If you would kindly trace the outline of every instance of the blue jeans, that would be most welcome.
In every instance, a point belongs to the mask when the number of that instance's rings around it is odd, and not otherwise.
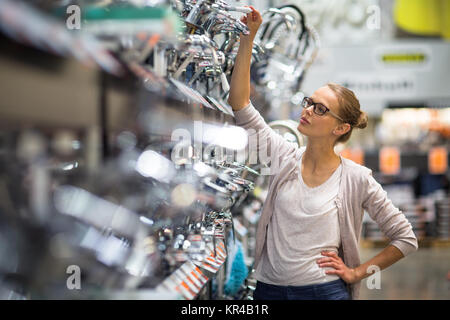
[[[341,278],[337,280],[325,283],[302,286],[283,286],[268,284],[258,281],[253,296],[255,300],[350,300],[350,295],[347,289],[346,284]]]

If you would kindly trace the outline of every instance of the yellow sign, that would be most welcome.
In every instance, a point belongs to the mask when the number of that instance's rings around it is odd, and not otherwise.
[[[409,54],[405,53],[401,53],[399,54],[383,54],[381,58],[384,63],[398,63],[398,62],[402,63],[406,62],[406,63],[410,62],[415,63],[421,63],[426,61],[426,55],[422,53]]]

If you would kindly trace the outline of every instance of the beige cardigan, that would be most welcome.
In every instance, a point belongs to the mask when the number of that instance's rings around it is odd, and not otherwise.
[[[418,249],[417,240],[408,221],[403,213],[391,203],[382,187],[373,177],[371,170],[341,156],[342,170],[338,195],[336,199],[341,238],[341,247],[338,254],[349,268],[355,268],[361,264],[358,248],[358,244],[362,228],[364,211],[368,212],[370,216],[378,225],[386,237],[390,239],[390,244],[398,248],[405,256]],[[258,162],[269,164],[274,164],[271,169],[268,194],[263,207],[256,234],[256,247],[254,269],[258,265],[266,242],[266,233],[273,211],[275,197],[282,183],[290,179],[295,179],[298,173],[300,156],[306,147],[299,148],[294,144],[290,143],[270,128],[259,113],[251,103],[239,111],[234,111],[236,124],[249,131],[249,142],[256,140],[255,148],[249,148],[250,158],[258,151]],[[353,299],[358,299],[361,282],[349,285],[349,290]],[[264,160],[267,153],[269,161]]]

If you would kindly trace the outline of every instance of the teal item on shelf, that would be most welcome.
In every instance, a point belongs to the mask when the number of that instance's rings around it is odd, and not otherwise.
[[[236,295],[244,282],[248,275],[248,269],[245,263],[244,257],[244,253],[242,244],[236,239],[235,246],[234,257],[228,257],[232,259],[231,270],[227,278],[224,288],[224,293],[227,295],[232,296]]]
[[[130,6],[115,6],[106,8],[98,7],[88,7],[84,10],[82,10],[82,18],[86,20],[114,20],[147,19],[162,19],[167,17],[171,13],[168,9],[161,7],[144,7],[142,8]]]
[[[90,5],[81,8],[81,29],[96,34],[107,34],[114,35],[133,34],[141,31],[148,32],[159,33],[168,36],[174,36],[183,30],[183,22],[176,12],[169,7],[138,7],[130,5],[114,5],[102,7]],[[54,15],[62,18],[67,17],[67,7],[60,7],[52,11]]]

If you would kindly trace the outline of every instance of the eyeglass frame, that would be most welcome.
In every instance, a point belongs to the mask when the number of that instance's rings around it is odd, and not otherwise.
[[[302,100],[301,105],[304,109],[308,108],[312,106],[313,106],[313,109],[314,113],[320,116],[323,116],[328,112],[333,116],[341,121],[345,123],[345,121],[339,116],[330,110],[328,107],[321,103],[316,103],[309,97],[304,97]],[[320,105],[324,107],[326,110],[325,112],[321,114],[316,112],[316,105]],[[305,100],[308,102],[306,99],[309,99],[311,102],[311,104],[307,103],[310,104],[306,107],[303,106]]]

